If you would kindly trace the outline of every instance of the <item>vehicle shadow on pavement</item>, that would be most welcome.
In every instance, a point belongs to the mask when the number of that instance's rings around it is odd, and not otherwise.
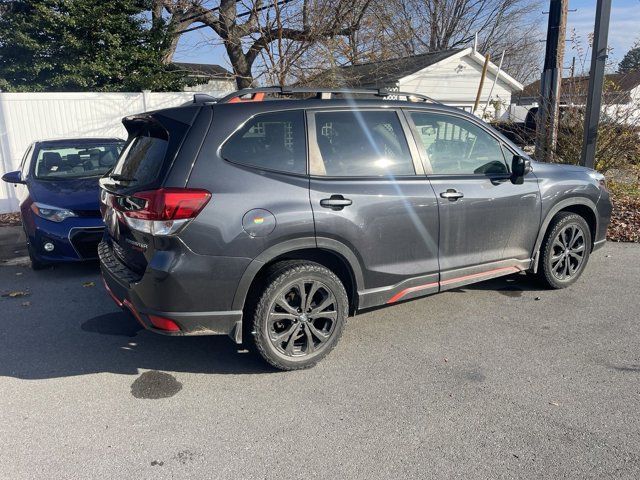
[[[138,375],[143,370],[213,374],[256,374],[276,372],[254,352],[248,352],[225,336],[168,337],[144,330],[129,313],[118,309],[104,291],[96,264],[62,265],[50,270],[35,272],[29,270],[5,267],[0,272],[0,290],[7,291],[7,279],[12,281],[12,287],[24,288],[30,295],[20,298],[2,297],[0,303],[0,375],[24,379],[46,379],[106,372],[121,374]]]
[[[522,273],[518,273],[512,275],[496,278],[450,290],[448,292],[459,293],[463,293],[467,290],[494,291],[499,294],[509,297],[521,297],[524,292],[533,291],[546,291],[547,289],[539,284],[535,277]]]

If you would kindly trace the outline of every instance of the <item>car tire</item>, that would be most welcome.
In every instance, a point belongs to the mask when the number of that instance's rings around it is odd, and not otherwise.
[[[309,368],[315,365],[333,349],[341,337],[348,314],[348,298],[343,284],[333,272],[320,264],[304,261],[287,261],[275,265],[266,275],[263,289],[257,302],[253,318],[253,333],[255,346],[263,358],[274,367],[281,370],[295,370]]]
[[[592,244],[590,227],[582,216],[568,212],[560,212],[552,221],[546,233],[540,249],[540,256],[537,277],[546,287],[553,289],[566,288],[575,282],[581,275],[588,262]]]

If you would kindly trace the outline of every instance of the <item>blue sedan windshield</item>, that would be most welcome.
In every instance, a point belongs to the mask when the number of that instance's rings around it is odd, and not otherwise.
[[[102,176],[115,165],[123,145],[122,143],[107,143],[103,144],[93,143],[89,145],[71,145],[59,144],[48,146],[42,146],[37,153],[34,170],[35,177],[39,179],[63,179]]]

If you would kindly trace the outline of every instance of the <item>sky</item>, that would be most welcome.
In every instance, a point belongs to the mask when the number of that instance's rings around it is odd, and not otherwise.
[[[620,61],[626,52],[636,44],[640,43],[640,0],[612,0],[612,5],[609,34],[610,58],[610,69],[614,69],[616,64]],[[568,41],[565,56],[565,66],[570,65],[573,56],[577,56],[578,72],[581,57],[586,60],[586,67],[588,71],[590,59],[590,51],[588,45],[588,37],[593,31],[595,18],[596,0],[569,0],[569,9],[574,11],[570,11],[568,16],[567,37],[571,37],[571,32],[575,32],[575,36],[579,39],[582,52],[575,48],[576,44]],[[178,46],[174,59],[178,61],[198,63],[214,63],[230,69],[225,50],[217,39],[207,27],[183,35]],[[532,20],[541,19],[545,30],[547,18],[541,11],[548,11],[548,0],[542,0],[542,7],[539,12],[534,12]],[[218,3],[212,0],[209,5],[213,6]],[[544,50],[544,43],[540,43],[540,48]]]
[[[609,60],[616,64],[621,60],[626,52],[638,43],[640,47],[640,0],[612,0],[612,4],[608,42],[611,51]],[[588,48],[587,37],[593,33],[595,18],[596,0],[569,0],[569,10],[577,9],[575,12],[569,12],[567,29],[568,33],[572,30],[582,39],[583,48]],[[565,64],[569,64],[572,56],[577,54],[571,50],[571,45],[569,41],[565,55]],[[590,49],[587,57],[587,70],[590,59]]]

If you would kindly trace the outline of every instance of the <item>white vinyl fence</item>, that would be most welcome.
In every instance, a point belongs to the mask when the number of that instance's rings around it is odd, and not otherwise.
[[[130,93],[97,93],[92,92],[70,93],[0,93],[0,176],[7,172],[18,169],[20,161],[29,144],[36,140],[62,138],[103,137],[117,137],[126,138],[126,132],[121,122],[122,118],[128,115],[168,107],[177,106],[192,100],[193,92],[178,92],[158,93],[152,92]],[[14,186],[0,181],[0,213],[17,211],[18,207]],[[214,92],[201,92],[217,97],[229,93],[227,90]]]

